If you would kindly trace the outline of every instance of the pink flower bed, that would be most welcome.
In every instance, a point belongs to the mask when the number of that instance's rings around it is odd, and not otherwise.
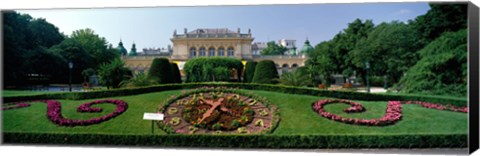
[[[343,103],[348,104],[351,106],[343,111],[347,113],[362,112],[366,109],[359,103],[347,100],[337,99],[333,100],[329,99],[324,100],[320,100],[313,104],[313,109],[322,116],[331,120],[332,120],[349,124],[363,125],[378,126],[382,126],[394,124],[399,121],[402,117],[401,105],[402,103],[407,104],[417,104],[423,107],[433,109],[467,113],[468,111],[468,107],[458,107],[451,105],[445,105],[435,104],[427,102],[415,101],[407,101],[403,102],[397,101],[388,101],[386,112],[384,116],[378,119],[365,119],[351,118],[347,118],[334,114],[325,111],[324,106],[328,104],[339,103]]]
[[[103,122],[111,119],[121,114],[127,110],[128,106],[126,102],[119,100],[108,99],[106,100],[97,100],[80,105],[77,109],[78,112],[102,112],[102,108],[92,108],[93,105],[109,103],[116,105],[116,110],[111,113],[101,117],[85,120],[81,120],[67,119],[62,116],[61,109],[61,103],[55,100],[42,100],[28,101],[31,102],[42,102],[47,103],[47,118],[54,123],[61,126],[66,126],[70,127],[79,126],[86,126]],[[31,105],[25,102],[17,102],[14,107],[10,107],[2,108],[2,110],[5,110],[30,106]],[[7,105],[12,105],[11,103]]]
[[[17,102],[19,103],[14,103],[6,104],[2,105],[2,110],[6,110],[15,109],[27,107],[31,106],[30,104],[22,102]]]
[[[422,107],[434,109],[441,110],[447,110],[455,112],[459,112],[468,113],[468,107],[457,107],[449,104],[447,105],[443,105],[426,102],[418,101],[405,101],[404,104],[417,104],[422,106]]]
[[[113,112],[107,115],[101,117],[89,119],[87,120],[81,120],[67,119],[62,116],[61,111],[61,103],[57,101],[53,100],[46,100],[47,106],[47,116],[49,120],[59,125],[63,126],[67,126],[71,127],[76,126],[86,126],[94,124],[96,124],[109,120],[125,112],[128,107],[127,103],[121,100],[98,100],[91,102],[83,104],[77,109],[77,111],[82,112],[98,112],[102,111],[101,108],[91,108],[92,105],[98,104],[109,103],[117,105],[116,110]]]
[[[352,101],[344,100],[335,100],[327,99],[318,101],[313,105],[313,109],[322,116],[331,120],[332,120],[349,124],[361,125],[378,126],[384,126],[393,124],[402,119],[401,108],[401,103],[398,101],[389,101],[387,107],[386,113],[383,117],[376,119],[365,119],[351,118],[347,118],[334,114],[325,111],[324,108],[325,105],[335,103],[344,103],[353,106],[343,110],[348,113],[359,112],[365,111],[364,107],[360,104]]]

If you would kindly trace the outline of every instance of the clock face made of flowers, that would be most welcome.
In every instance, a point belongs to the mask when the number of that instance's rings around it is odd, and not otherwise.
[[[234,93],[214,92],[205,92],[203,93],[192,94],[176,100],[168,105],[164,110],[165,117],[164,119],[164,123],[172,128],[175,133],[192,134],[220,134],[224,133],[228,134],[235,133],[260,133],[268,130],[272,128],[272,118],[274,115],[274,109],[267,108],[263,103],[258,100],[245,96]]]

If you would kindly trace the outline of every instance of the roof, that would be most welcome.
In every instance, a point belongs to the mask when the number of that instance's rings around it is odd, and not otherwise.
[[[236,33],[236,32],[229,30],[226,28],[218,28],[214,29],[208,28],[199,28],[201,29],[197,29],[189,32],[186,34],[227,34]]]

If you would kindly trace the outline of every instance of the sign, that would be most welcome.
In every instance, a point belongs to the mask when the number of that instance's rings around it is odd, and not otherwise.
[[[163,120],[164,118],[164,114],[158,113],[144,113],[143,118],[145,120]]]

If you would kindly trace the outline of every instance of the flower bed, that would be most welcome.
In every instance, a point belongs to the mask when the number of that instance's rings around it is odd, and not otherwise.
[[[347,100],[339,99],[330,100],[332,99],[327,99],[325,100],[320,100],[313,104],[313,109],[322,116],[331,120],[332,120],[349,124],[361,125],[378,126],[382,126],[391,125],[401,120],[402,116],[401,104],[417,104],[422,106],[426,108],[441,110],[445,110],[457,112],[461,112],[468,113],[468,107],[456,107],[452,105],[445,105],[435,104],[427,102],[415,101],[408,101],[404,102],[396,101],[388,101],[386,112],[384,116],[378,119],[365,119],[351,118],[347,118],[334,114],[325,111],[324,106],[328,104],[339,103],[344,103],[352,106],[344,110],[344,112],[349,113],[362,112],[366,109],[359,103]]]
[[[455,112],[459,112],[468,113],[468,107],[457,107],[449,104],[445,105],[436,104],[427,102],[417,101],[405,101],[404,104],[417,104],[422,106],[423,107],[433,109],[442,110],[446,110]]]
[[[117,106],[115,111],[107,115],[101,117],[85,120],[81,120],[67,119],[62,116],[61,109],[61,103],[55,100],[44,100],[28,101],[31,102],[42,102],[47,103],[47,118],[54,123],[61,126],[66,126],[70,127],[79,126],[86,126],[103,122],[111,119],[121,114],[126,111],[128,107],[127,103],[121,100],[114,100],[108,99],[106,100],[98,100],[80,105],[77,109],[78,112],[100,112],[103,110],[100,108],[92,108],[93,105],[108,103],[113,104]],[[23,102],[13,103],[16,105],[12,107],[1,108],[2,110],[6,110],[10,109],[26,107],[31,106],[25,101]],[[12,105],[11,103],[7,105]]]
[[[22,108],[31,106],[30,104],[23,102],[16,102],[18,103],[13,103],[3,104],[2,106],[2,110],[8,110]]]
[[[349,124],[361,125],[378,126],[384,126],[393,124],[402,119],[401,108],[401,103],[398,101],[389,101],[387,107],[386,114],[382,117],[378,119],[365,119],[351,118],[347,118],[334,114],[325,111],[324,106],[328,104],[339,103],[344,103],[353,106],[343,110],[348,113],[359,112],[365,111],[364,107],[360,104],[352,101],[346,100],[335,100],[327,99],[325,100],[321,100],[313,104],[313,109],[324,117],[332,120]]]
[[[103,110],[100,108],[91,108],[92,105],[98,104],[109,103],[117,105],[116,110],[113,112],[107,115],[101,117],[89,119],[87,120],[81,120],[67,119],[62,116],[61,111],[61,103],[57,101],[53,100],[46,100],[47,106],[47,116],[49,120],[59,125],[63,126],[67,126],[71,127],[76,126],[86,126],[94,124],[96,124],[109,120],[121,114],[126,111],[128,107],[127,103],[121,100],[113,100],[107,99],[109,100],[98,100],[84,104],[81,105],[77,110],[77,111],[82,112],[100,112]]]

